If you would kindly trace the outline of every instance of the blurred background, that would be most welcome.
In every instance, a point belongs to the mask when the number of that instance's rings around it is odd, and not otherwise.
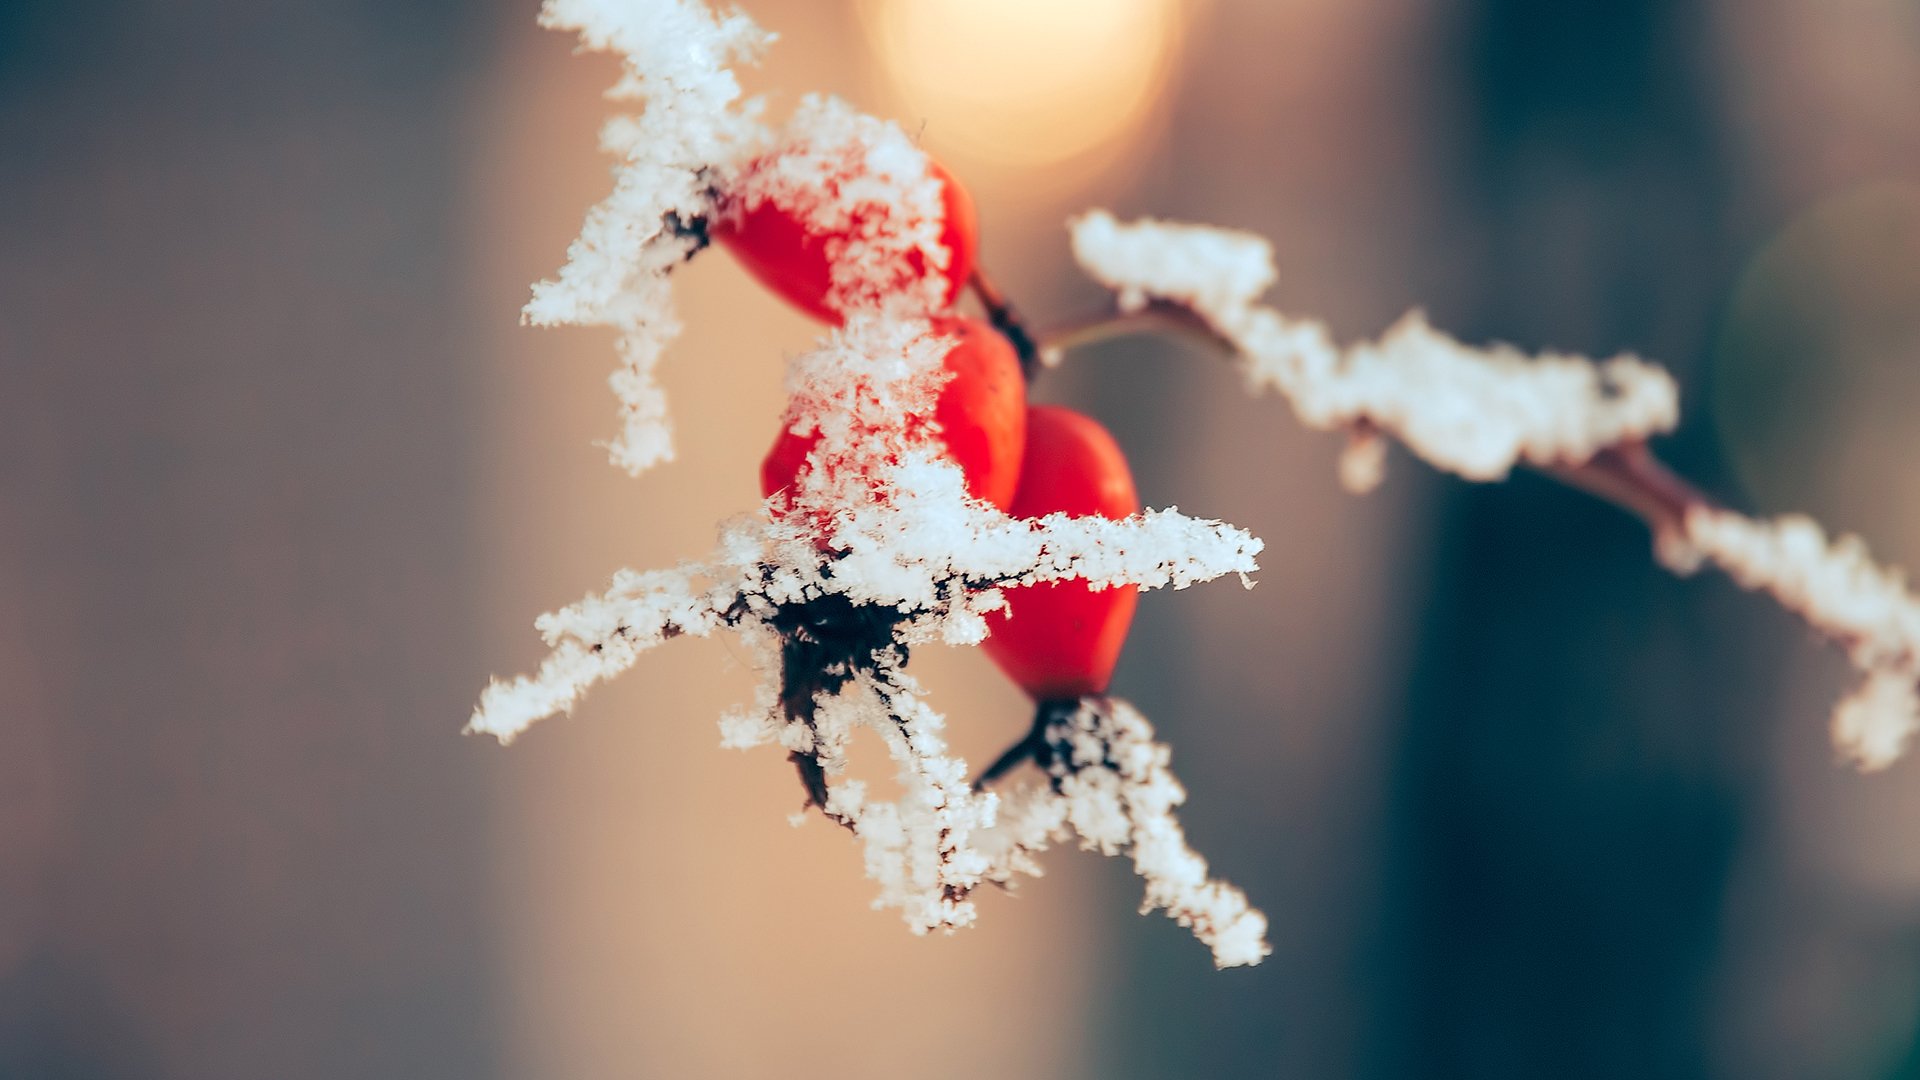
[[[533,0],[5,0],[0,3],[0,1077],[1365,1077],[1920,1078],[1920,762],[1864,778],[1836,766],[1823,729],[1844,665],[1781,612],[1714,577],[1678,582],[1654,567],[1640,525],[1535,477],[1474,489],[1396,457],[1385,489],[1355,500],[1335,484],[1336,441],[1300,431],[1280,401],[1247,399],[1219,360],[1153,340],[1090,349],[1035,388],[1107,420],[1131,454],[1145,501],[1245,525],[1268,541],[1260,583],[1146,596],[1118,682],[1174,744],[1194,844],[1272,916],[1274,955],[1258,970],[1216,973],[1184,930],[1134,913],[1139,888],[1123,862],[1063,851],[1017,896],[986,896],[979,929],[920,940],[868,905],[858,852],[835,828],[786,824],[801,795],[778,755],[721,752],[712,720],[752,685],[727,641],[679,642],[507,751],[457,733],[485,679],[538,661],[532,617],[636,568],[704,551],[717,518],[747,507],[780,411],[781,362],[815,332],[715,253],[691,265],[680,291],[689,330],[666,362],[682,459],[631,482],[592,444],[614,430],[606,334],[518,327],[528,282],[551,272],[609,177],[594,143],[615,65],[533,25]],[[1736,506],[1812,512],[1907,566],[1920,562],[1920,13],[1913,0],[857,0],[754,0],[747,8],[783,39],[748,81],[783,112],[801,91],[828,90],[899,121],[966,179],[982,209],[985,263],[1041,325],[1101,302],[1070,268],[1062,220],[1091,204],[1251,229],[1275,241],[1282,309],[1325,316],[1344,340],[1374,335],[1411,306],[1466,339],[1659,358],[1680,375],[1690,420],[1662,453]],[[1023,729],[1027,708],[978,655],[928,653],[914,663],[975,761]]]

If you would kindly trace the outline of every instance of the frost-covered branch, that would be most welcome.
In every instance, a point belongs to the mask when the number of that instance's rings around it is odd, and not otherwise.
[[[536,674],[489,687],[468,728],[509,741],[537,720],[568,708],[590,685],[631,667],[643,650],[685,633],[703,637],[725,627],[738,634],[761,670],[754,703],[722,718],[723,742],[736,748],[775,744],[800,763],[811,803],[861,836],[869,874],[882,885],[876,904],[897,908],[915,931],[966,926],[975,915],[969,895],[996,865],[969,838],[994,824],[998,799],[968,784],[966,763],[946,749],[943,721],[902,667],[910,643],[929,640],[978,641],[981,614],[997,600],[999,586],[1097,575],[1105,585],[1181,586],[1223,573],[1250,572],[1259,542],[1236,529],[1167,512],[1123,522],[1069,520],[1018,522],[956,498],[948,507],[951,518],[980,517],[979,555],[957,561],[941,550],[919,559],[892,545],[887,575],[861,576],[849,561],[875,538],[855,522],[835,532],[848,552],[822,551],[793,521],[762,515],[732,522],[710,560],[652,574],[622,574],[609,591],[539,620],[552,652]],[[847,746],[863,728],[886,743],[905,794],[893,803],[869,799],[863,782],[844,778]],[[880,532],[895,517],[893,538],[938,535],[926,504],[913,500],[867,523]],[[1218,922],[1169,884],[1166,905],[1206,939]],[[1142,831],[1152,843],[1133,851],[1137,861],[1165,847],[1165,827]],[[958,469],[925,459],[910,468],[951,471],[957,495]],[[1131,803],[1142,820],[1152,806],[1145,791]]]
[[[1056,515],[1021,521],[969,496],[961,469],[943,452],[932,416],[950,346],[926,319],[951,299],[934,271],[958,269],[942,182],[923,152],[899,129],[828,98],[808,97],[778,133],[760,123],[758,103],[743,101],[728,61],[752,56],[769,38],[742,15],[719,18],[691,0],[548,0],[542,23],[578,31],[585,46],[622,53],[626,70],[610,97],[645,102],[641,113],[609,122],[602,145],[619,159],[613,194],[591,211],[560,275],[537,286],[525,316],[533,323],[616,327],[622,364],[612,379],[625,421],[611,456],[632,473],[671,456],[666,410],[652,371],[677,330],[668,275],[714,233],[793,230],[834,239],[797,257],[824,257],[820,315],[845,326],[787,366],[792,434],[814,440],[792,487],[723,526],[712,552],[670,570],[618,574],[609,589],[537,621],[550,652],[534,673],[488,686],[467,728],[507,742],[670,639],[731,631],[754,659],[760,677],[751,702],[721,718],[723,742],[732,747],[777,746],[796,764],[810,804],[860,837],[879,906],[897,909],[915,932],[964,926],[975,918],[971,893],[995,867],[974,840],[995,824],[1000,800],[968,783],[968,766],[946,746],[943,721],[904,668],[910,648],[927,641],[977,644],[1006,587],[1078,578],[1097,588],[1184,586],[1225,574],[1249,575],[1261,543],[1241,530],[1164,510],[1117,521]],[[847,747],[862,732],[887,746],[902,795],[876,800],[847,771]],[[1170,884],[1159,899],[1204,936],[1238,932]],[[1150,812],[1168,805],[1164,789],[1141,789],[1137,859],[1160,850]],[[777,274],[807,273],[786,262]]]
[[[1072,223],[1073,251],[1084,270],[1116,292],[1117,314],[1067,325],[1040,338],[1050,352],[1136,329],[1166,329],[1196,335],[1235,355],[1251,392],[1280,392],[1309,427],[1349,432],[1340,472],[1347,487],[1361,492],[1379,482],[1386,435],[1435,467],[1477,481],[1499,480],[1523,463],[1620,505],[1648,522],[1662,564],[1682,575],[1711,562],[1748,589],[1766,592],[1844,649],[1864,680],[1835,710],[1832,726],[1836,746],[1865,769],[1882,768],[1898,758],[1920,723],[1920,601],[1906,586],[1904,572],[1876,565],[1855,536],[1829,542],[1818,524],[1800,515],[1760,522],[1725,509],[1653,457],[1644,442],[1678,424],[1677,389],[1666,371],[1628,355],[1597,363],[1554,353],[1530,358],[1505,345],[1476,350],[1430,328],[1419,314],[1410,314],[1378,341],[1339,348],[1324,323],[1288,317],[1258,302],[1276,279],[1270,244],[1248,233],[1146,220],[1125,224],[1098,210]]]
[[[1320,321],[1290,318],[1257,302],[1276,279],[1270,244],[1249,234],[1146,220],[1125,225],[1096,210],[1073,223],[1074,255],[1092,277],[1116,291],[1122,311],[1141,310],[1157,299],[1186,309],[1232,346],[1251,392],[1277,391],[1289,401],[1301,422],[1320,430],[1350,429],[1360,424],[1394,437],[1430,464],[1475,481],[1500,480],[1520,462],[1545,468],[1580,465],[1602,449],[1670,431],[1678,421],[1677,390],[1666,371],[1627,355],[1599,363],[1553,353],[1531,358],[1508,346],[1474,349],[1430,328],[1420,313],[1410,313],[1377,341],[1341,348]]]
[[[1171,751],[1157,740],[1146,718],[1125,701],[1105,697],[1044,704],[1027,743],[1049,782],[1008,792],[998,822],[977,841],[989,864],[985,879],[1005,884],[1019,873],[1039,874],[1036,854],[1075,835],[1083,849],[1128,856],[1147,885],[1140,912],[1163,910],[1210,948],[1219,968],[1256,964],[1270,952],[1265,936],[1267,921],[1238,888],[1210,877],[1207,862],[1190,848],[1173,810],[1186,800],[1186,792],[1170,770]]]
[[[1340,479],[1357,492],[1381,482],[1389,439],[1436,467],[1479,482],[1528,466],[1616,503],[1648,522],[1660,561],[1679,574],[1710,563],[1796,612],[1844,648],[1864,678],[1834,712],[1835,741],[1867,769],[1894,761],[1920,724],[1920,601],[1854,537],[1832,541],[1805,517],[1758,521],[1726,510],[1660,463],[1646,444],[1679,422],[1676,384],[1663,369],[1625,354],[1605,361],[1463,344],[1411,313],[1375,341],[1340,346],[1323,322],[1287,316],[1259,302],[1276,278],[1270,245],[1245,233],[1088,213],[1073,225],[1079,263],[1116,293],[1117,312],[1036,337],[973,257],[973,212],[963,190],[899,128],[830,98],[809,95],[778,129],[765,123],[727,65],[754,57],[771,38],[741,14],[716,15],[696,0],[547,0],[542,23],[578,32],[585,47],[621,53],[625,70],[608,96],[643,106],[606,124],[601,143],[617,160],[614,191],[591,211],[559,274],[537,286],[524,314],[530,323],[613,326],[622,363],[611,379],[624,418],[611,457],[632,473],[672,456],[666,410],[653,370],[677,330],[669,273],[713,238],[730,247],[755,276],[838,329],[787,367],[789,436],[810,441],[792,486],[728,523],[708,555],[669,570],[618,574],[609,589],[537,621],[550,652],[534,673],[487,687],[468,727],[507,741],[672,638],[730,631],[747,647],[761,676],[751,701],[720,721],[727,746],[774,745],[795,762],[810,805],[859,836],[880,898],[918,932],[969,924],[975,888],[1038,870],[1037,853],[1073,835],[1084,848],[1129,856],[1147,883],[1144,909],[1162,908],[1211,947],[1220,966],[1255,963],[1267,953],[1264,918],[1189,849],[1172,811],[1185,797],[1145,719],[1124,702],[1098,697],[1045,704],[1033,732],[971,782],[905,661],[924,642],[978,644],[1008,588],[1077,579],[1094,589],[1175,587],[1252,570],[1261,543],[1237,528],[1164,510],[1126,517],[1012,516],[968,495],[968,478],[939,444],[944,356],[959,346],[933,329],[965,280],[1030,377],[1064,349],[1111,333],[1149,328],[1195,334],[1235,356],[1250,391],[1279,393],[1308,427],[1346,434]],[[902,795],[881,801],[847,773],[847,747],[861,734],[887,746]],[[987,787],[1030,759],[1047,782],[1002,793]]]
[[[719,18],[702,4],[685,0],[548,0],[539,16],[542,26],[577,31],[584,47],[620,54],[624,73],[606,95],[616,101],[645,101],[640,113],[613,117],[602,129],[601,148],[616,158],[614,191],[590,211],[557,276],[536,285],[522,317],[534,325],[606,326],[617,330],[620,365],[609,379],[620,406],[623,427],[608,447],[614,463],[634,475],[673,456],[665,398],[653,373],[666,347],[680,332],[666,273],[703,242],[687,224],[704,218],[712,208],[711,178],[715,170],[737,162],[766,140],[757,102],[745,102],[729,61],[753,58],[773,38],[740,13]]]
[[[788,380],[795,429],[820,436],[794,487],[726,525],[708,556],[668,571],[620,574],[608,591],[538,620],[551,652],[535,673],[488,687],[468,727],[508,742],[536,721],[570,708],[589,687],[634,665],[641,653],[674,637],[732,630],[755,661],[760,678],[752,703],[722,718],[723,741],[731,747],[776,746],[797,763],[810,803],[860,836],[881,906],[896,908],[915,932],[964,926],[975,918],[971,890],[993,877],[995,863],[974,841],[997,821],[998,798],[969,784],[967,764],[947,749],[943,719],[903,668],[910,648],[922,642],[978,643],[1005,587],[1079,578],[1101,587],[1180,588],[1221,575],[1253,573],[1260,542],[1242,530],[1164,509],[1117,521],[1097,517],[1017,519],[967,496],[962,471],[938,449],[935,429],[909,420],[926,412],[940,384],[944,343],[925,321],[856,314],[819,349],[790,361]],[[846,776],[847,747],[863,731],[887,745],[903,794],[893,801],[871,799],[863,782]],[[1235,956],[1247,956],[1244,934],[1175,877],[1149,895],[1203,934],[1230,937]],[[1143,824],[1139,841],[1127,846],[1137,859],[1169,859],[1166,827]],[[1172,805],[1162,784],[1129,795],[1138,821]],[[1166,873],[1191,871],[1176,860]]]
[[[1039,345],[1012,303],[1001,291],[984,270],[976,267],[969,280],[969,285],[985,311],[992,326],[1008,339],[1019,358],[1023,375],[1031,382],[1043,361]]]
[[[608,96],[643,106],[605,126],[602,146],[617,158],[614,191],[591,211],[558,276],[537,286],[524,314],[530,323],[613,326],[622,362],[612,379],[624,420],[611,457],[632,473],[672,456],[666,409],[652,372],[677,329],[670,272],[714,238],[762,281],[833,328],[816,348],[788,361],[785,461],[761,506],[723,523],[709,553],[668,570],[618,573],[607,590],[537,620],[549,652],[533,673],[488,686],[468,726],[507,742],[674,637],[732,633],[759,673],[751,700],[720,719],[725,746],[773,746],[795,765],[809,805],[858,836],[880,906],[897,910],[916,933],[972,923],[976,888],[1039,872],[1038,853],[1073,836],[1082,848],[1129,857],[1147,884],[1142,910],[1162,909],[1209,946],[1220,967],[1256,963],[1267,954],[1266,919],[1189,848],[1174,812],[1186,797],[1146,719],[1125,702],[1098,696],[1044,703],[1032,731],[973,781],[906,661],[922,643],[979,644],[1008,590],[1076,579],[1090,590],[1174,587],[1253,571],[1261,542],[1233,526],[1158,509],[1109,520],[1137,505],[1117,447],[1108,473],[1073,474],[1086,488],[1117,476],[1127,491],[1124,509],[1051,513],[1078,501],[1037,502],[1013,518],[1012,470],[1000,495],[970,496],[962,420],[940,410],[955,386],[983,394],[992,381],[946,360],[968,356],[947,314],[964,281],[1029,375],[1064,349],[1120,330],[1170,329],[1199,336],[1234,356],[1251,391],[1280,393],[1305,425],[1347,435],[1340,478],[1358,492],[1380,483],[1390,438],[1436,467],[1481,482],[1529,466],[1621,505],[1649,523],[1661,562],[1680,574],[1709,563],[1794,610],[1844,647],[1865,678],[1834,714],[1835,740],[1866,768],[1893,761],[1920,724],[1920,602],[1852,537],[1833,542],[1804,517],[1759,522],[1722,509],[1651,455],[1645,442],[1678,424],[1677,388],[1665,370],[1628,355],[1603,361],[1464,345],[1410,314],[1376,341],[1339,346],[1323,322],[1286,316],[1259,301],[1276,279],[1270,245],[1245,233],[1088,213],[1072,226],[1079,264],[1116,293],[1117,312],[1036,338],[974,258],[973,211],[963,189],[898,127],[828,98],[809,95],[778,129],[765,123],[727,65],[752,58],[771,39],[743,15],[717,16],[696,0],[547,0],[542,23],[579,32],[584,46],[621,53],[625,70]],[[997,444],[1026,492],[1044,490],[1069,452],[1031,437],[1033,411],[1017,389]],[[847,768],[856,737],[885,745],[901,794],[879,800]],[[992,785],[1031,760],[1046,780],[1002,792]]]
[[[1694,558],[1719,566],[1744,588],[1765,592],[1841,646],[1863,677],[1860,685],[1837,705],[1832,718],[1832,735],[1837,747],[1865,770],[1884,768],[1900,758],[1920,722],[1920,602],[1907,587],[1904,572],[1875,564],[1861,539],[1847,535],[1831,541],[1813,519],[1796,514],[1761,522],[1734,513],[1702,507],[1688,513],[1686,537]]]

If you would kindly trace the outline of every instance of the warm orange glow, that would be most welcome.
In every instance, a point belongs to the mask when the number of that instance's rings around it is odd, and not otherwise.
[[[874,42],[887,77],[904,100],[909,120],[927,120],[930,138],[946,153],[978,165],[1020,170],[1076,164],[1080,173],[1107,163],[1144,129],[1164,88],[1176,55],[1182,0],[860,0],[861,20]]]

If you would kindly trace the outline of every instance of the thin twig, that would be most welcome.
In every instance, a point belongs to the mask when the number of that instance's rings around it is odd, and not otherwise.
[[[1044,725],[1037,721],[1027,734],[1007,748],[974,780],[972,785],[975,791],[983,791],[991,784],[1025,762],[1038,756],[1039,751],[1045,746]]]
[[[1084,702],[1104,702],[1104,696],[1085,699],[1070,698],[1045,700],[1038,703],[1034,719],[1028,732],[1019,740],[1010,746],[982,772],[972,785],[975,791],[983,791],[989,785],[1028,760],[1032,760],[1043,770],[1051,771],[1056,761],[1070,761],[1071,755],[1054,743],[1055,729],[1079,710]]]
[[[1636,441],[1604,448],[1582,465],[1543,470],[1545,474],[1616,505],[1640,517],[1658,537],[1684,543],[1687,513],[1697,508],[1716,508],[1717,502],[1661,462],[1644,443]]]
[[[838,694],[860,668],[872,668],[874,655],[892,639],[897,612],[877,606],[851,603],[843,594],[828,594],[804,603],[783,606],[770,621],[781,637],[781,707],[790,724],[803,724],[811,733],[816,731],[815,715],[820,698]],[[829,783],[817,749],[810,748],[789,753],[807,797],[807,806],[818,808],[824,816],[858,834],[854,821],[828,809]]]
[[[1040,350],[1035,339],[1011,304],[981,268],[976,265],[968,283],[985,310],[990,322],[1013,346],[1019,359],[1024,378],[1030,382],[1037,376],[1040,365]]]
[[[1042,355],[1088,346],[1121,337],[1144,333],[1173,332],[1199,340],[1222,352],[1232,354],[1235,350],[1231,342],[1216,331],[1199,315],[1183,305],[1161,300],[1154,300],[1128,310],[1112,309],[1062,323],[1044,330],[1037,337],[1037,345]]]
[[[1609,502],[1641,518],[1659,539],[1682,540],[1686,534],[1685,517],[1694,508],[1717,508],[1717,502],[1661,462],[1642,441],[1635,441],[1604,448],[1584,463],[1539,469],[1543,474]],[[1113,309],[1053,326],[1040,334],[1037,343],[1044,354],[1141,333],[1172,332],[1199,341],[1224,354],[1235,355],[1236,347],[1197,313],[1183,305],[1163,300],[1154,300],[1131,310]],[[1355,425],[1386,436],[1389,430],[1362,415]]]

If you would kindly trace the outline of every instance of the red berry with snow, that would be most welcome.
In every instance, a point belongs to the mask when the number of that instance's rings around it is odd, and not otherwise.
[[[1137,604],[1137,589],[1130,585],[1093,590],[1083,579],[1068,579],[1006,589],[1007,609],[988,615],[990,633],[983,646],[1002,670],[1038,701],[1069,699],[1106,692]],[[1060,512],[1072,517],[1095,515],[1119,520],[1139,512],[1139,501],[1126,459],[1112,436],[1095,419],[1058,406],[1034,406],[1027,411],[1025,451],[1017,490],[1009,513],[1017,517],[1036,518]]]
[[[1011,506],[1020,476],[1027,421],[1025,386],[1016,352],[1003,336],[987,324],[976,319],[945,317],[931,320],[934,334],[957,340],[944,356],[942,367],[949,377],[940,390],[931,418],[938,426],[937,437],[965,475],[968,494],[1007,510]],[[801,436],[784,429],[761,464],[762,493],[769,496],[793,486],[819,439],[818,433]]]
[[[709,234],[730,250],[754,278],[799,308],[830,324],[839,325],[846,311],[892,298],[920,296],[925,301],[913,315],[944,311],[953,304],[972,272],[977,248],[977,224],[973,202],[963,186],[939,163],[927,160],[925,180],[938,192],[921,190],[922,200],[900,197],[898,183],[871,174],[866,159],[854,158],[823,169],[816,160],[788,175],[781,168],[790,158],[775,154],[748,164],[736,186],[722,200]]]

